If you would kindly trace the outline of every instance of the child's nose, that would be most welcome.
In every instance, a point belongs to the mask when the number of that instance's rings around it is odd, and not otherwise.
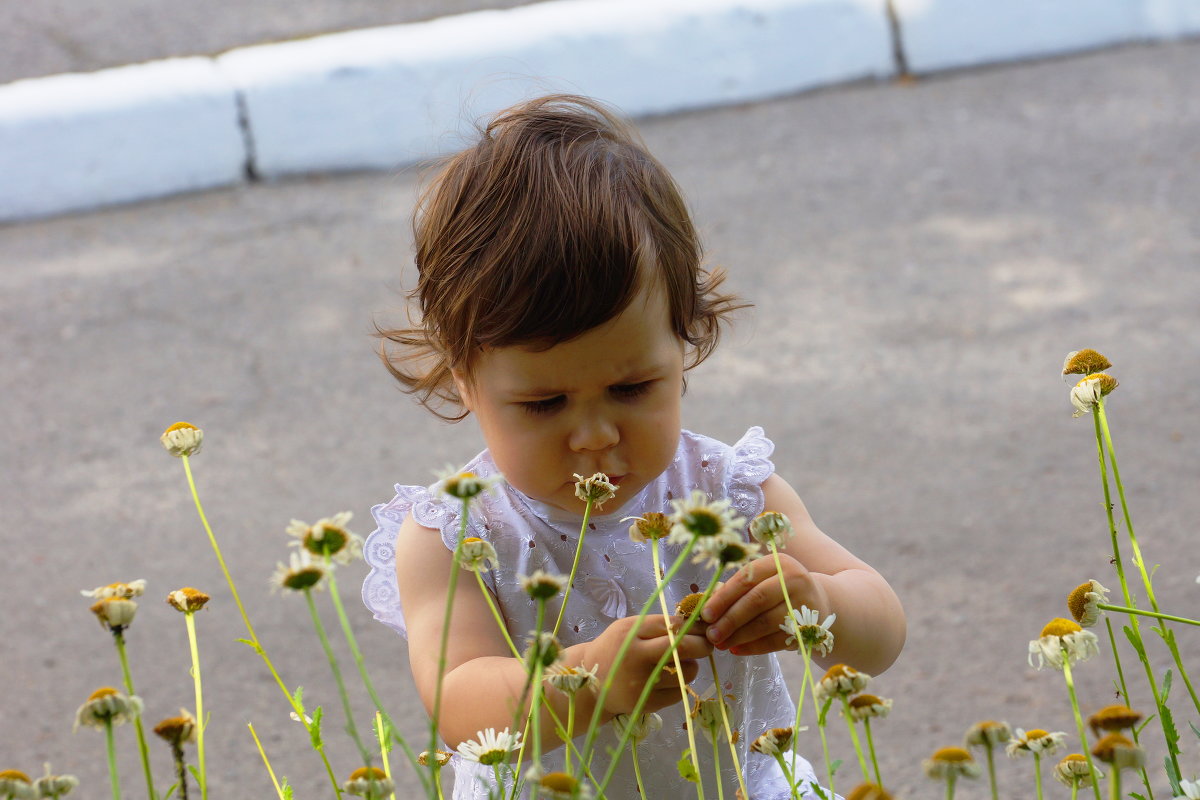
[[[589,418],[580,421],[571,433],[570,444],[571,449],[578,452],[593,451],[603,451],[616,445],[619,441],[619,430],[612,420],[600,418]]]

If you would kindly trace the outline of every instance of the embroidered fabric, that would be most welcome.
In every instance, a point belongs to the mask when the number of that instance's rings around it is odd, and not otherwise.
[[[558,637],[565,646],[594,639],[614,620],[638,614],[656,586],[649,543],[631,541],[624,518],[656,511],[671,514],[671,503],[700,488],[712,499],[728,498],[740,517],[750,520],[764,509],[762,484],[775,470],[770,459],[774,446],[759,427],[753,427],[733,446],[684,430],[672,463],[662,475],[616,509],[590,519],[576,577]],[[535,606],[521,588],[520,577],[538,570],[569,575],[580,533],[582,516],[546,505],[504,484],[472,501],[464,533],[490,541],[498,553],[499,567],[484,575],[514,640],[520,643],[536,625]],[[739,730],[738,754],[751,796],[757,800],[782,800],[791,796],[785,779],[774,759],[749,752],[749,744],[767,728],[792,726],[795,711],[775,654],[740,658],[718,650],[715,654],[722,694],[731,695],[732,722]],[[409,512],[420,525],[438,531],[444,546],[453,550],[464,527],[459,500],[433,495],[427,487],[397,485],[394,499],[371,509],[378,526],[365,543],[364,556],[371,569],[363,585],[363,601],[377,619],[407,637],[394,570],[396,533]],[[648,786],[678,786],[676,764],[687,745],[682,703],[660,711],[665,727],[638,746],[642,777]],[[454,800],[486,800],[494,783],[493,770],[455,755],[450,762],[456,772]],[[674,582],[663,591],[669,609],[689,593],[704,590],[713,574],[685,558]],[[631,759],[623,756],[605,793],[612,798],[638,797]],[[593,769],[602,775],[620,740],[608,725],[598,738]],[[738,785],[727,745],[718,740],[723,788],[731,798]],[[463,468],[483,476],[494,476],[496,469],[486,449]],[[717,693],[707,666],[690,686],[704,697]],[[699,730],[696,738],[702,763],[712,764],[712,742]],[[543,768],[551,772],[562,768],[561,747],[543,757]],[[797,757],[795,777],[816,782],[810,763]],[[663,569],[683,555],[680,547],[662,547]],[[715,777],[710,768],[700,777],[716,797]]]

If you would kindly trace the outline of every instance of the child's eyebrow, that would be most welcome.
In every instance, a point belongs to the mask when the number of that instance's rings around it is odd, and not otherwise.
[[[515,387],[510,391],[515,397],[551,397],[570,393],[570,389],[546,386],[526,387]],[[609,384],[611,386],[618,386],[635,384],[653,379],[656,373],[661,369],[660,365],[652,365],[638,368],[630,372],[624,377]]]

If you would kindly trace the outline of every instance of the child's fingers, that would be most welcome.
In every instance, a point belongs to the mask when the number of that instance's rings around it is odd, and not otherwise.
[[[774,607],[762,613],[745,624],[736,629],[718,644],[723,649],[732,649],[763,638],[779,634],[781,647],[786,635],[779,628],[780,621],[786,619],[787,609],[782,600]]]
[[[706,634],[710,641],[723,648],[729,644],[728,639],[753,620],[783,603],[783,592],[777,580],[768,580],[754,585],[746,591],[712,624],[708,628]],[[767,630],[761,630],[754,638],[765,634]]]
[[[761,558],[742,567],[718,588],[706,602],[700,618],[708,624],[721,618],[733,604],[737,602],[761,580],[766,571],[760,564]]]
[[[660,615],[653,615],[645,618],[638,627],[638,639],[651,639],[666,636],[668,623],[671,627],[671,632],[675,634],[679,632],[686,621],[686,617],[678,616],[673,616],[666,618]],[[689,628],[688,635],[704,635],[707,625],[698,619]]]
[[[779,630],[778,632],[729,648],[731,654],[738,656],[748,656],[765,654],[782,650],[795,650],[794,642],[790,649],[786,643],[788,636]]]

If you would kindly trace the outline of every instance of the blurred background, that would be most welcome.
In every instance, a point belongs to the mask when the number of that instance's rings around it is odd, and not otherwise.
[[[888,576],[907,608],[910,634],[904,654],[871,690],[896,701],[893,715],[873,726],[884,779],[904,798],[938,797],[919,762],[982,718],[1066,732],[1073,751],[1079,746],[1061,675],[1028,666],[1027,646],[1051,617],[1066,615],[1065,594],[1091,576],[1115,589],[1090,418],[1074,419],[1060,368],[1067,351],[1092,346],[1107,354],[1121,383],[1108,406],[1132,513],[1163,609],[1194,618],[1199,608],[1193,525],[1200,516],[1200,403],[1190,381],[1200,350],[1200,94],[1200,41],[1184,38],[951,70],[857,80],[817,90],[637,119],[648,145],[682,184],[714,266],[727,268],[731,287],[754,304],[689,380],[684,426],[731,442],[757,424],[776,442],[774,464],[804,498],[819,526]],[[420,164],[375,171],[301,175],[0,226],[0,362],[5,365],[0,489],[9,577],[0,584],[0,677],[8,692],[0,713],[0,766],[39,775],[44,761],[83,780],[77,796],[102,797],[107,783],[102,734],[71,730],[75,710],[96,687],[121,684],[117,655],[78,591],[144,577],[150,585],[126,640],[148,725],[193,704],[184,620],[162,602],[170,590],[194,585],[214,597],[197,619],[210,725],[206,741],[212,797],[264,798],[273,791],[245,724],[252,721],[274,766],[304,797],[329,794],[323,769],[259,658],[237,641],[245,632],[195,513],[181,465],[157,441],[169,424],[185,419],[205,429],[204,451],[191,460],[200,494],[260,638],[290,686],[304,685],[306,702],[325,706],[330,758],[342,778],[357,765],[326,664],[300,598],[269,593],[268,577],[288,553],[286,524],[353,510],[352,531],[371,533],[370,506],[391,499],[394,483],[430,483],[441,464],[466,461],[483,446],[473,423],[442,424],[402,394],[378,362],[372,324],[400,321],[413,280],[410,216],[426,168]],[[233,10],[0,3],[0,80],[5,81],[504,5],[463,2],[265,6]],[[407,736],[423,742],[425,715],[409,681],[406,645],[361,608],[362,564],[339,570],[340,586],[377,687]],[[1102,640],[1101,656],[1075,670],[1085,714],[1114,701],[1110,647]],[[1200,717],[1177,680],[1173,690],[1185,777],[1200,771],[1197,737],[1186,726]],[[117,730],[124,795],[138,797],[143,783],[130,728]],[[1000,763],[1003,797],[1031,797],[1030,762]],[[853,755],[840,722],[831,725],[842,790],[855,784]],[[1157,796],[1168,796],[1154,724],[1145,735]],[[1185,663],[1200,667],[1200,636],[1178,630]],[[150,741],[160,789],[169,784],[168,748]],[[394,753],[400,797],[415,795],[417,781]],[[1143,626],[1158,672],[1170,666],[1164,646]],[[356,703],[368,708],[347,653],[343,662]],[[1130,677],[1135,707],[1150,710],[1144,681]],[[961,785],[958,797],[986,797],[984,783]],[[815,759],[820,748],[811,730],[803,747]],[[783,659],[796,687],[800,664]],[[1137,667],[1124,647],[1127,677]]]

